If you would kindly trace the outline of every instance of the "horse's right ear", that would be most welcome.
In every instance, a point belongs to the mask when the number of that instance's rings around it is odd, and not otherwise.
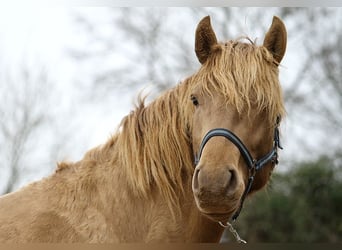
[[[216,36],[212,28],[209,16],[205,16],[199,23],[196,30],[195,45],[195,51],[198,59],[201,64],[205,63],[212,50],[213,45],[217,44],[217,41]]]

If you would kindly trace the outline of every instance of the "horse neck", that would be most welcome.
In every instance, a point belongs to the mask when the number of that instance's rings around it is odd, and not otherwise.
[[[194,168],[192,144],[191,139],[192,104],[190,102],[190,81],[185,81],[164,94],[147,106],[141,103],[137,109],[124,120],[121,127],[122,131],[118,139],[118,144],[124,153],[133,152],[128,156],[123,153],[121,158],[124,163],[130,185],[133,190],[139,190],[138,197],[142,194],[145,199],[140,200],[148,209],[151,220],[148,224],[152,223],[154,227],[159,228],[154,230],[163,234],[164,230],[175,232],[175,239],[181,239],[187,241],[199,241],[214,242],[219,239],[223,231],[218,224],[210,221],[202,216],[195,205],[191,185],[191,181]],[[159,221],[160,225],[155,225],[153,221]],[[145,186],[146,183],[153,183],[154,185]],[[148,203],[153,203],[152,208]],[[140,164],[143,158],[144,164]],[[160,216],[164,219],[155,218]],[[172,237],[169,233],[167,237]]]
[[[183,189],[184,182],[189,182],[189,178],[192,174],[193,170],[193,155],[189,130],[189,120],[184,108],[184,97],[188,87],[184,84],[180,84],[172,90],[167,92],[151,103],[146,106],[142,100],[137,108],[122,121],[120,131],[117,136],[117,145],[120,145],[117,152],[118,159],[123,169],[126,173],[128,181],[132,186],[132,190],[143,195],[143,196],[148,197],[151,190],[151,183],[161,188],[161,192],[164,192],[164,196],[171,200],[175,198],[177,188]]]
[[[198,210],[194,201],[191,186],[191,179],[194,167],[192,147],[189,135],[191,117],[187,116],[184,104],[189,97],[187,84],[183,83],[178,86],[147,106],[142,105],[124,119],[119,132],[103,146],[88,153],[85,158],[95,160],[101,165],[102,170],[111,171],[101,178],[106,182],[103,193],[108,194],[102,199],[111,202],[106,208],[107,212],[115,214],[113,221],[113,227],[120,225],[121,232],[116,235],[120,238],[125,235],[125,241],[167,241],[216,242],[220,239],[223,229],[217,224],[202,216]],[[112,190],[113,194],[109,194],[108,190]],[[154,127],[149,127],[152,122]],[[98,170],[98,176],[102,175]],[[125,224],[121,225],[124,219]],[[105,167],[109,163],[109,168]],[[136,231],[133,235],[132,230]]]

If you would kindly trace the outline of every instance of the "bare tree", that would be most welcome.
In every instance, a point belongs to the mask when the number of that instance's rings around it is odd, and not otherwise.
[[[1,149],[0,151],[1,167],[0,165],[1,180],[0,193],[6,193],[11,192],[26,181],[34,179],[51,171],[55,166],[56,158],[50,159],[51,155],[55,157],[61,147],[61,143],[49,144],[48,140],[54,132],[53,101],[54,85],[46,70],[41,68],[33,69],[27,66],[22,66],[20,70],[3,69],[0,87],[0,145]],[[56,141],[62,139],[62,134],[55,134],[52,139]]]
[[[342,114],[338,111],[342,110],[342,45],[342,33],[339,29],[339,33],[335,33],[337,39],[331,43],[325,44],[316,56],[314,60],[317,60],[322,73],[317,75],[318,71],[315,71],[315,76],[318,80],[321,87],[326,89],[329,102],[322,103],[321,112],[326,119],[323,120],[329,121],[329,125],[334,129],[338,129],[337,131],[342,129]]]
[[[103,91],[108,92],[108,89],[119,89],[139,91],[142,87],[153,86],[153,95],[174,85],[195,70],[197,62],[194,56],[188,52],[193,50],[192,43],[188,43],[188,38],[180,28],[183,22],[181,18],[174,24],[174,17],[177,13],[178,9],[170,8],[122,8],[118,9],[111,9],[109,21],[112,31],[105,35],[96,33],[98,23],[91,22],[82,16],[78,15],[77,21],[89,35],[97,37],[96,41],[102,45],[94,47],[87,47],[87,52],[79,48],[70,50],[72,56],[77,59],[82,59],[81,62],[95,61],[99,54],[102,58],[102,69],[97,70],[92,77],[93,83],[100,92],[100,96],[103,96]],[[108,68],[104,62],[110,62]],[[98,47],[102,48],[99,53]],[[194,29],[191,33],[193,36]],[[186,33],[187,27],[184,30]]]
[[[267,30],[272,15],[279,15],[285,22],[288,30],[289,38],[288,48],[286,56],[289,60],[289,65],[282,65],[281,75],[287,108],[290,122],[303,130],[309,129],[317,134],[330,130],[332,125],[340,130],[341,119],[335,103],[341,103],[339,74],[340,70],[339,62],[341,46],[341,42],[338,16],[341,16],[341,10],[334,8],[124,8],[122,9],[112,9],[107,12],[109,26],[105,29],[109,32],[101,32],[102,22],[100,26],[95,21],[79,16],[79,23],[93,40],[86,49],[87,53],[82,53],[82,48],[75,55],[83,55],[81,63],[92,61],[96,55],[102,58],[104,69],[97,69],[90,81],[96,86],[96,92],[100,90],[101,98],[112,90],[121,91],[128,90],[135,92],[149,84],[153,86],[156,93],[172,86],[182,78],[194,72],[199,66],[193,53],[193,34],[197,23],[204,15],[211,15],[219,39],[233,39],[239,36],[247,35],[253,40],[258,37],[257,43],[262,43],[263,37],[259,37]],[[293,144],[301,144],[308,152],[312,152],[312,143],[299,135]]]
[[[295,51],[301,56],[297,56],[297,67],[292,67],[291,70],[295,71],[291,80],[287,80],[287,86],[285,89],[285,97],[287,104],[287,108],[292,120],[297,120],[307,136],[302,135],[298,137],[298,143],[309,152],[315,151],[319,154],[323,153],[332,155],[341,150],[340,142],[342,138],[341,133],[342,117],[340,113],[342,98],[341,88],[342,84],[340,76],[342,67],[341,60],[342,51],[341,42],[342,33],[340,28],[341,18],[341,9],[337,8],[280,8],[280,14],[290,23],[288,33],[292,35],[292,44],[295,44]],[[318,145],[313,148],[313,144]]]
[[[7,73],[2,81],[1,99],[0,114],[1,118],[0,123],[0,132],[2,144],[2,156],[7,160],[2,162],[2,168],[1,172],[4,172],[4,167],[9,171],[7,183],[2,187],[5,193],[12,191],[15,184],[19,181],[21,169],[20,167],[23,154],[27,149],[29,138],[36,129],[40,127],[46,118],[44,113],[40,112],[37,104],[44,86],[41,90],[37,88],[32,88],[32,82],[37,80],[45,82],[47,76],[43,73],[36,77],[39,79],[32,79],[32,75],[25,69],[21,73],[21,79],[14,79]]]

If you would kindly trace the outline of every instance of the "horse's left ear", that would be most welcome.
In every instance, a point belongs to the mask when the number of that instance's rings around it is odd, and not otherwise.
[[[285,53],[287,41],[287,34],[285,26],[281,19],[275,16],[274,15],[273,20],[271,26],[265,36],[263,46],[267,48],[272,54],[277,63],[280,64],[281,61]]]
[[[198,25],[196,30],[195,45],[195,50],[197,57],[201,64],[205,63],[212,50],[212,46],[218,43],[217,42],[216,36],[212,28],[209,15],[207,16],[202,19]]]

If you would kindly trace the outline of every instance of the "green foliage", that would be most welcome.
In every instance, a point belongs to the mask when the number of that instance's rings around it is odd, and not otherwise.
[[[307,162],[296,164],[293,169],[285,173],[274,174],[269,187],[265,191],[261,191],[252,196],[245,205],[242,213],[236,223],[236,227],[241,236],[249,242],[337,242],[342,240],[342,171],[341,156],[338,156],[333,159],[326,157],[322,157],[314,162]],[[228,231],[226,232],[228,238],[232,238]]]

